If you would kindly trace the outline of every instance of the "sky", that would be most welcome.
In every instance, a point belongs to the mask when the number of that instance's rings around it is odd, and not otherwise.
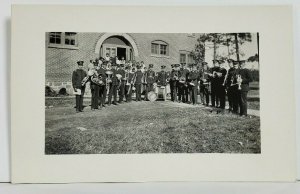
[[[257,38],[257,34],[255,33],[251,33],[252,37],[252,41],[250,42],[245,42],[244,44],[240,45],[240,51],[241,55],[240,56],[240,60],[245,60],[249,58],[251,56],[253,56],[258,53]],[[210,67],[214,64],[212,63],[213,57],[213,48],[206,48],[206,52],[205,59],[206,61]],[[224,56],[228,56],[228,50],[227,46],[221,46],[217,48],[217,55]],[[247,62],[246,64],[246,68],[253,69],[258,69],[259,65],[258,66],[258,62]],[[231,59],[236,60],[236,56],[235,54],[230,56]],[[234,46],[230,46],[230,49],[234,49],[235,48]],[[213,43],[209,44],[212,45],[212,44]]]

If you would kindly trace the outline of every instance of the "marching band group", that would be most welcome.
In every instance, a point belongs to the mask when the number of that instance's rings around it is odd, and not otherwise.
[[[117,105],[124,102],[132,102],[133,93],[135,93],[135,101],[141,101],[144,93],[144,100],[155,101],[158,95],[158,91],[162,91],[163,97],[166,101],[167,87],[170,87],[171,101],[177,102],[197,104],[198,94],[200,94],[201,104],[217,108],[218,112],[224,112],[226,103],[226,93],[230,112],[243,116],[247,116],[247,94],[249,90],[249,83],[253,80],[249,70],[245,68],[245,61],[235,61],[228,58],[227,63],[223,60],[213,60],[214,67],[208,68],[207,61],[200,64],[171,64],[172,70],[167,73],[165,64],[161,66],[161,71],[157,72],[153,71],[153,63],[146,67],[143,62],[126,62],[123,57],[120,61],[118,57],[112,58],[107,55],[105,58],[101,58],[94,61],[91,60],[88,66],[88,71],[83,70],[83,61],[78,61],[78,68],[72,73],[72,82],[76,99],[76,112],[83,112],[83,99],[86,83],[90,81],[91,95],[92,93],[91,104],[92,111],[112,104]],[[225,64],[229,65],[230,68],[226,68]]]

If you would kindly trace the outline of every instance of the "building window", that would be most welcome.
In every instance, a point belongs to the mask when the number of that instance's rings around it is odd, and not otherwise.
[[[159,44],[152,43],[151,46],[151,53],[154,54],[159,54],[158,50],[159,52]]]
[[[167,43],[163,41],[153,41],[151,44],[151,54],[155,55],[156,56],[168,56],[169,54],[169,48]]]
[[[180,57],[180,64],[186,64],[186,54],[182,54],[181,52]]]
[[[48,36],[49,38],[49,45],[47,46],[51,47],[62,48],[77,49],[78,42],[77,39],[77,33],[75,32],[50,32]]]
[[[68,45],[76,45],[76,37],[77,33],[73,32],[65,32],[65,44]]]
[[[180,52],[179,50],[180,56],[180,64],[190,64],[195,63],[195,61],[192,55],[191,56],[191,52],[183,50],[181,50]]]
[[[59,32],[51,32],[49,35],[49,39],[50,37],[49,42],[52,44],[61,44],[61,37],[62,35],[61,34],[63,33]]]

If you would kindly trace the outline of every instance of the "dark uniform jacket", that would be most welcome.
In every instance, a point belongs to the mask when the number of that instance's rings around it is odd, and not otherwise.
[[[142,74],[141,70],[137,70],[137,72],[135,72],[136,79],[135,82],[137,84],[142,84],[143,72]]]
[[[198,85],[198,81],[200,80],[199,72],[197,71],[191,71],[188,75],[188,80],[189,82],[194,84],[194,86],[197,86]]]
[[[241,87],[241,91],[249,91],[250,87],[249,89],[249,83],[252,82],[252,76],[250,72],[250,70],[246,69],[239,69],[238,72],[239,75],[241,75],[242,81]]]
[[[147,84],[153,84],[155,81],[155,72],[152,70],[148,70],[144,73],[146,74],[146,80]]]
[[[158,72],[157,81],[158,85],[165,86],[167,85],[167,81],[166,81],[168,77],[168,73],[164,71],[160,71],[162,72]]]
[[[210,80],[212,85],[218,85],[219,78],[215,75],[211,76],[210,75]],[[216,66],[214,68],[213,66],[210,70],[210,73],[214,74],[214,72],[220,72],[220,68]]]
[[[125,70],[123,69],[118,69],[116,72],[116,74],[118,74],[122,75],[122,79],[120,80],[126,80],[124,79],[125,77]]]
[[[79,90],[82,86],[82,81],[87,75],[86,71],[85,71],[81,69],[77,69],[73,71],[72,78],[72,82],[73,88],[78,88]]]
[[[170,80],[175,81],[177,81],[178,80],[180,75],[179,76],[179,71],[175,70],[173,70],[172,72],[171,70],[170,79]],[[177,79],[176,77],[177,75]]]
[[[119,81],[117,77],[116,78],[117,70],[115,69],[110,70],[113,72],[112,77],[112,85],[116,86],[119,85]]]
[[[218,83],[219,85],[223,85],[224,81],[227,71],[225,68],[221,68],[220,67],[219,72],[223,74],[219,77],[218,78]]]
[[[232,82],[232,78],[234,75],[235,70],[232,66],[228,71],[227,79],[226,82],[226,86],[229,87],[231,86]]]

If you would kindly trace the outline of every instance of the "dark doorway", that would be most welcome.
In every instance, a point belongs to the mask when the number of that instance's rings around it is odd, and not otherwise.
[[[117,47],[117,55],[120,60],[122,59],[123,56],[126,61],[126,48]]]

